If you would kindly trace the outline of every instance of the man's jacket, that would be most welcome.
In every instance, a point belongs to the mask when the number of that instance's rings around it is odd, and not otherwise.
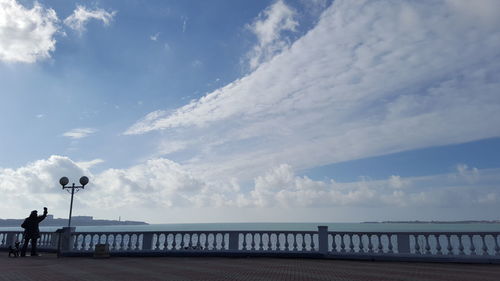
[[[38,238],[40,233],[39,228],[39,223],[45,219],[47,215],[48,214],[44,212],[44,214],[40,216],[31,216],[25,219],[21,226],[21,227],[25,229],[25,236],[28,237]]]

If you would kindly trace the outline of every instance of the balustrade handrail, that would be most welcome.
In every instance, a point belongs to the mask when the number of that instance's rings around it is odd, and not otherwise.
[[[471,232],[470,231],[466,232],[462,231],[433,231],[431,232],[417,231],[364,231],[328,231],[329,234],[348,234],[346,235],[353,234],[371,234],[375,235],[379,234],[391,234],[395,235],[399,234],[416,235],[499,235],[500,232],[494,231]]]
[[[77,231],[70,233],[73,235],[77,235],[84,234],[88,235],[93,234],[100,235],[108,234],[112,235],[129,234],[232,234],[230,233],[237,234],[316,234],[319,232],[311,231],[245,231],[239,231],[234,231]]]
[[[291,234],[317,234],[317,231],[289,231],[291,230],[284,231],[278,230],[280,231],[272,230],[241,230],[243,231],[235,230],[227,230],[229,231],[224,230],[220,231],[212,230],[202,231],[204,230],[198,231],[177,231],[179,230],[173,231],[165,231],[160,231],[76,231],[71,234],[102,234],[106,233],[111,234],[128,234],[133,233],[131,234],[141,233],[139,234],[146,233],[156,234],[158,233],[181,234],[185,233],[186,234],[209,233],[222,233],[226,234],[233,233],[240,233],[238,234],[247,233],[268,233]]]

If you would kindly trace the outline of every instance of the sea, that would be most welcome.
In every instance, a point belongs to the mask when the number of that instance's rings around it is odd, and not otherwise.
[[[265,223],[196,223],[174,224],[125,225],[101,226],[76,226],[76,231],[87,232],[105,232],[126,231],[128,232],[155,231],[220,231],[239,230],[244,231],[248,230],[257,231],[316,231],[319,226],[327,226],[329,231],[352,232],[500,232],[500,223],[330,223],[326,222],[304,223],[289,223],[277,222],[273,223],[267,222]],[[0,231],[22,231],[21,227],[0,227]],[[54,231],[61,227],[45,227],[41,226],[40,231]]]

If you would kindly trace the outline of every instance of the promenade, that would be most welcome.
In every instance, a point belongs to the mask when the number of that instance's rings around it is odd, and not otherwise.
[[[196,280],[229,280],[254,281],[268,280],[272,281],[287,280],[293,281],[302,280],[364,280],[368,281],[383,280],[428,280],[471,281],[476,280],[489,281],[500,281],[500,264],[468,264],[385,262],[303,259],[257,258],[182,257],[114,257],[107,259],[97,259],[80,257],[76,258],[58,258],[53,254],[45,254],[41,257],[7,258],[7,252],[0,252],[3,256],[0,260],[0,281],[27,281],[38,280],[55,281],[59,280],[86,281],[111,280],[123,281],[130,280],[177,280],[181,281]]]

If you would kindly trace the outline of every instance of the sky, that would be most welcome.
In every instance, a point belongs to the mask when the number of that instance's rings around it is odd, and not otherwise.
[[[46,206],[55,217],[68,217],[70,196],[57,182],[64,175],[77,184],[80,177],[86,175],[91,182],[76,194],[73,215],[89,215],[103,219],[139,220],[156,223],[251,222],[351,222],[397,220],[500,220],[500,5],[498,0],[369,1],[315,0],[112,1],[0,0],[0,199],[0,218],[21,218]]]

